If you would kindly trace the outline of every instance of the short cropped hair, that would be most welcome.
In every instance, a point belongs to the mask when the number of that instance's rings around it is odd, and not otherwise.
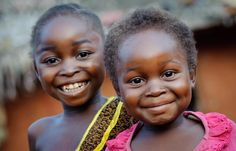
[[[197,65],[197,51],[195,45],[195,41],[193,36],[193,32],[186,25],[176,18],[165,11],[154,8],[139,8],[122,20],[114,24],[109,31],[105,41],[104,52],[104,58],[106,69],[110,77],[114,87],[119,96],[119,92],[118,83],[116,69],[116,62],[120,60],[118,60],[118,51],[120,46],[125,39],[129,36],[140,32],[149,29],[160,30],[165,32],[171,35],[178,41],[180,46],[186,53],[188,65],[190,71],[195,70]]]
[[[67,4],[62,4],[52,7],[45,12],[38,20],[33,28],[31,36],[31,46],[33,50],[37,47],[40,42],[40,37],[41,31],[44,25],[45,25],[51,20],[59,16],[68,16],[66,15],[77,17],[80,19],[84,19],[89,22],[89,24],[93,30],[99,33],[104,40],[104,33],[102,24],[99,18],[96,14],[89,10],[75,3],[69,3]]]

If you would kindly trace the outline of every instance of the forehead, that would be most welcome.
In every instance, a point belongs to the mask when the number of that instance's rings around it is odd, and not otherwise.
[[[180,47],[177,40],[170,34],[160,30],[150,29],[149,29],[131,35],[126,38],[120,45],[119,49],[118,50],[118,56],[121,61],[125,61],[133,59],[138,57],[141,58],[147,57],[148,58],[154,56],[165,54],[178,54],[178,56],[185,56],[184,52]]]
[[[79,32],[86,32],[90,29],[89,28],[87,21],[84,20],[86,19],[82,19],[71,16],[58,16],[49,21],[42,27],[40,39],[44,39],[45,37],[49,37],[50,39],[50,36],[61,35],[65,36],[65,35],[69,36],[74,33],[75,34]]]

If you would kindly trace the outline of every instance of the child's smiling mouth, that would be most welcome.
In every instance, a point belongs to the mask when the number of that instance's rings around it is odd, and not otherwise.
[[[64,93],[63,94],[69,95],[73,95],[74,96],[79,93],[83,91],[87,86],[89,82],[90,81],[84,81],[82,82],[77,82],[63,85],[59,87],[60,91]]]
[[[150,107],[145,108],[146,110],[152,113],[155,113],[156,114],[164,112],[164,110],[165,110],[172,105],[173,102],[169,103],[168,103],[156,106]]]
[[[176,101],[170,100],[168,101],[158,102],[154,102],[147,104],[146,103],[143,107],[142,105],[142,109],[146,110],[151,113],[155,114],[159,114],[163,113],[166,109],[173,105],[173,103]]]
[[[81,82],[83,83],[78,83],[70,84],[62,86],[62,90],[65,92],[71,92],[76,91],[76,90],[81,88],[82,87],[86,85],[86,82]]]

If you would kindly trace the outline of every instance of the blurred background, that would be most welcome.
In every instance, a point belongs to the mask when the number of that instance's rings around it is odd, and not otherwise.
[[[112,23],[130,11],[138,7],[150,6],[159,7],[171,12],[189,26],[194,32],[195,38],[197,42],[197,48],[199,51],[199,63],[197,71],[197,87],[195,91],[194,105],[195,109],[204,112],[219,112],[225,114],[236,122],[236,92],[235,88],[236,84],[236,6],[236,0],[144,0],[66,0],[0,0],[0,151],[24,151],[28,150],[27,133],[28,126],[34,121],[42,117],[56,114],[62,111],[60,104],[55,100],[44,93],[38,83],[32,70],[31,58],[29,54],[31,50],[29,44],[32,27],[40,15],[48,8],[56,4],[71,2],[75,2],[85,6],[96,12],[101,19],[104,25],[105,31],[112,25]],[[108,78],[106,78],[102,87],[102,93],[107,96],[116,95]]]

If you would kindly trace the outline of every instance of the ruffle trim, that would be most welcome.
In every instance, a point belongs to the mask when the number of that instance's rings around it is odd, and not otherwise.
[[[132,137],[133,134],[138,124],[137,122],[136,124],[135,124],[130,128],[122,132],[118,135],[117,136],[115,139],[109,140],[106,142],[107,147],[106,151],[112,150],[113,151],[125,151],[126,149],[127,141],[129,141],[129,138]]]
[[[233,127],[231,121],[224,115],[219,113],[213,112],[205,114],[204,114],[200,112],[190,112],[190,114],[194,115],[201,119],[203,121],[205,118],[206,123],[203,122],[205,129],[206,133],[204,137],[198,146],[195,150],[200,151],[221,151],[227,147],[230,142],[230,138],[231,132]],[[189,112],[187,112],[187,115],[189,115]]]

